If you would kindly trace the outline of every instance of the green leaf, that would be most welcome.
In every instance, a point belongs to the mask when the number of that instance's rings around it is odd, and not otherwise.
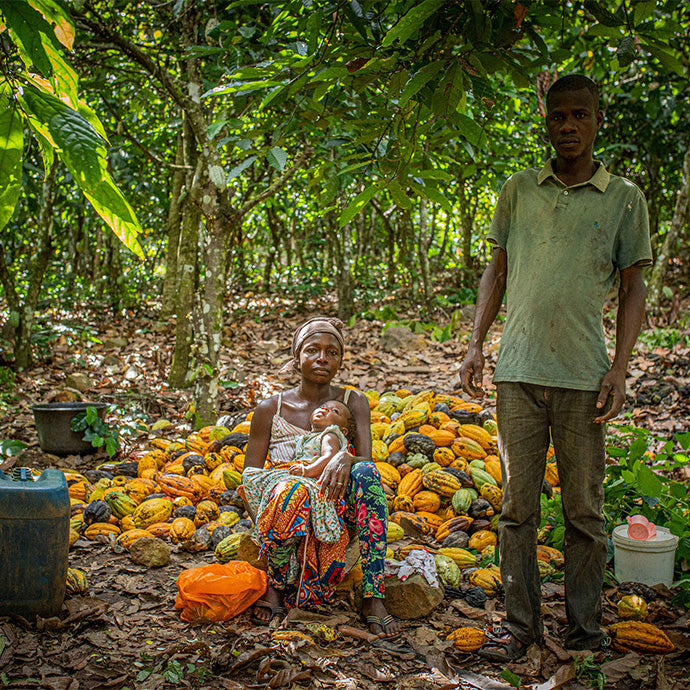
[[[657,5],[656,0],[650,0],[652,1],[639,2],[634,5],[634,10],[633,14],[635,27],[639,24],[652,16]]]
[[[84,118],[53,95],[39,89],[32,85],[26,85],[22,99],[27,110],[35,118],[33,122],[52,144],[61,151],[63,160],[72,173],[78,178],[77,182],[89,186],[98,184],[105,168],[105,142]]]
[[[283,172],[283,170],[287,161],[287,154],[282,148],[278,147],[274,147],[268,151],[266,158],[269,164],[273,167]]]
[[[432,108],[434,113],[439,117],[445,117],[450,113],[456,111],[464,94],[463,75],[463,69],[456,63],[452,63],[448,68],[441,78],[432,99]]]
[[[627,67],[634,61],[635,55],[634,37],[628,33],[627,35],[623,36],[618,45],[616,52],[620,67],[623,68]]]
[[[618,10],[614,13],[610,11],[600,3],[593,0],[585,0],[585,9],[589,11],[600,23],[606,26],[620,26],[625,24],[626,20],[624,14]]]
[[[202,94],[202,98],[217,96],[251,90],[273,87],[278,86],[282,86],[283,82],[270,79],[248,82],[238,84],[222,85],[215,87]]]
[[[357,195],[342,212],[339,218],[339,228],[342,228],[353,219],[379,190],[377,185],[371,185]]]
[[[668,70],[674,72],[682,77],[686,77],[686,71],[683,65],[676,56],[669,53],[655,45],[652,45],[645,41],[642,41],[645,43],[645,47],[651,54],[655,58]]]
[[[452,205],[446,197],[439,191],[435,187],[427,186],[422,187],[417,185],[414,185],[415,190],[432,201],[438,204],[448,213],[452,213],[453,211]]]
[[[22,189],[23,126],[23,120],[20,112],[15,103],[9,101],[5,88],[0,93],[0,229],[5,226],[13,214]]]
[[[394,179],[389,183],[389,188],[392,197],[397,206],[403,209],[408,209],[412,207],[412,202],[403,189],[398,180]]]
[[[643,495],[653,497],[660,497],[661,495],[663,486],[661,481],[650,468],[644,466],[640,467],[636,480],[639,490]]]
[[[222,119],[222,120],[214,122],[207,127],[207,135],[212,141],[215,137],[222,129],[227,123],[227,119]]]
[[[105,441],[106,450],[110,458],[115,455],[119,449],[119,443],[117,439],[112,437],[107,437]]]
[[[138,256],[143,259],[144,254],[137,237],[141,229],[135,214],[131,207],[108,174],[106,173],[100,183],[94,187],[88,189],[80,185],[83,193],[95,210],[125,246]]]
[[[2,2],[2,13],[9,29],[19,48],[22,59],[29,69],[33,68],[46,78],[50,78],[53,74],[53,66],[47,54],[45,45],[57,40],[52,28],[39,12],[29,5],[26,0],[15,0],[14,2]]]
[[[382,47],[388,47],[397,39],[402,44],[419,29],[427,18],[438,11],[445,4],[445,0],[426,0],[413,7],[387,32],[382,41]]]
[[[245,170],[251,166],[253,162],[258,158],[254,155],[250,156],[234,167],[229,173],[227,179],[228,181],[237,177]]]
[[[419,70],[412,78],[408,80],[402,92],[398,101],[398,105],[402,108],[409,100],[413,96],[428,83],[431,79],[437,75],[444,65],[444,61],[437,61],[427,65]]]
[[[96,408],[92,406],[88,406],[86,412],[86,420],[89,425],[93,424],[98,418],[98,413]]]
[[[449,119],[457,128],[462,136],[472,145],[481,148],[485,148],[487,144],[487,140],[485,132],[477,123],[477,122],[468,116],[458,112],[450,114]]]
[[[686,432],[684,433],[676,433],[675,437],[683,450],[687,450],[690,449],[690,432]]]
[[[41,90],[28,83],[21,99],[31,116],[31,125],[60,152],[62,159],[80,188],[95,210],[124,244],[143,259],[143,252],[136,238],[141,228],[132,209],[111,178],[107,168],[105,141],[84,117],[51,94]]]
[[[516,674],[512,672],[509,669],[505,668],[501,671],[500,676],[514,688],[521,688],[521,678]]]
[[[0,456],[8,457],[17,455],[27,447],[27,444],[21,441],[15,439],[13,440],[4,440],[0,441]]]
[[[675,498],[682,499],[687,497],[688,491],[685,485],[680,483],[681,482],[672,481],[670,485],[670,491],[671,495]]]

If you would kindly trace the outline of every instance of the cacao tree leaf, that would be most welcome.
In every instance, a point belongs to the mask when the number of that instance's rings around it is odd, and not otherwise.
[[[452,206],[446,197],[439,191],[435,187],[419,185],[413,182],[410,182],[410,186],[421,196],[425,197],[441,206],[447,213],[452,213]]]
[[[229,180],[239,176],[242,172],[251,166],[253,162],[258,158],[254,155],[247,158],[233,168],[229,173],[227,178],[228,182]]]
[[[439,85],[433,95],[432,102],[432,111],[439,117],[446,117],[448,113],[456,110],[464,94],[462,68],[456,63],[452,63],[443,75],[439,81]]]
[[[343,211],[339,218],[339,228],[342,228],[353,219],[379,190],[377,185],[371,185],[358,194],[348,205]]]
[[[472,145],[481,148],[485,148],[487,144],[487,139],[484,130],[470,117],[456,111],[449,115],[449,119],[456,127],[462,136]]]
[[[437,75],[444,65],[444,61],[437,61],[427,65],[422,68],[411,78],[407,82],[402,92],[398,101],[398,105],[402,107],[421,89],[433,78]]]
[[[674,72],[682,77],[686,77],[686,71],[683,65],[676,56],[657,46],[651,44],[643,39],[642,39],[645,45],[645,49],[649,51],[667,70]]]
[[[31,121],[32,127],[41,133],[61,154],[61,159],[66,165],[75,181],[96,211],[125,245],[143,259],[143,252],[136,238],[140,228],[134,212],[112,180],[107,170],[105,141],[84,117],[51,94],[40,90],[31,84],[26,84],[21,100],[26,109],[32,116]]]
[[[0,229],[5,226],[13,214],[22,189],[23,126],[23,119],[17,106],[9,97],[9,87],[4,84],[0,94]]]
[[[382,47],[389,47],[396,39],[403,43],[416,32],[428,17],[435,13],[445,4],[443,0],[425,0],[411,9],[386,33],[382,41]]]
[[[362,13],[361,8],[358,3],[354,2],[354,7],[352,2],[345,2],[342,6],[346,15],[347,15],[353,26],[366,42],[370,39],[367,34],[366,25],[362,20]]]
[[[202,94],[202,98],[213,96],[217,96],[235,93],[243,91],[253,90],[278,86],[282,86],[284,82],[269,79],[247,82],[236,84],[222,85],[213,88]]]
[[[21,99],[26,109],[34,117],[32,122],[61,153],[63,160],[79,185],[94,186],[102,179],[105,166],[105,142],[84,118],[53,95],[28,84],[25,88]]]
[[[33,68],[44,77],[49,78],[53,73],[53,66],[45,47],[53,41],[57,42],[54,31],[42,15],[25,0],[15,0],[11,2],[2,2],[2,11],[5,21],[18,48],[23,61],[29,69]]]
[[[624,14],[617,9],[615,13],[612,12],[600,3],[593,0],[585,0],[585,9],[591,13],[601,24],[612,27],[625,25],[626,21]]]
[[[106,171],[100,182],[94,187],[89,188],[79,185],[86,198],[90,201],[94,209],[123,243],[129,249],[143,260],[144,254],[137,237],[141,229],[135,214],[131,207]]]
[[[634,61],[635,55],[634,37],[627,33],[620,41],[617,48],[616,53],[621,68],[626,68]]]
[[[47,21],[53,25],[53,30],[58,41],[68,50],[72,50],[75,34],[75,29],[74,24],[71,19],[62,6],[52,0],[29,0],[30,5],[40,12]]]
[[[278,147],[274,147],[268,151],[267,156],[267,160],[270,165],[275,168],[281,171],[283,170],[287,161],[287,154],[282,148]]]
[[[412,207],[412,202],[403,189],[398,180],[393,179],[389,184],[389,188],[392,197],[397,206],[403,209],[408,209]]]

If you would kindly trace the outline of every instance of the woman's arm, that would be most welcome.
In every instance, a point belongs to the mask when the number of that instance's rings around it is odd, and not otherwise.
[[[258,405],[252,417],[249,435],[249,439],[245,451],[245,457],[244,468],[263,468],[265,463],[269,448],[272,422],[276,409],[276,403],[273,398],[269,398]]]

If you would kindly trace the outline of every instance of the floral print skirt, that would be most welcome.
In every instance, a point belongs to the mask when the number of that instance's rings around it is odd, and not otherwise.
[[[358,534],[363,573],[363,596],[383,598],[384,594],[384,569],[388,512],[387,501],[382,487],[380,475],[373,462],[365,461],[353,466],[345,500],[345,509],[342,514],[343,526],[339,539],[333,543],[324,543],[314,538],[312,507],[309,493],[296,477],[275,486],[268,505],[257,520],[257,527],[262,539],[262,553],[267,554],[269,583],[284,594],[284,601],[289,606],[302,606],[328,602],[333,599],[336,585],[342,580],[346,548],[352,532]]]

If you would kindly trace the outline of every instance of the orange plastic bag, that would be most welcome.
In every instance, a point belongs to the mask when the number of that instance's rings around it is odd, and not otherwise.
[[[197,622],[202,620],[215,621],[224,621],[246,610],[266,592],[267,582],[266,573],[243,561],[231,561],[225,564],[213,564],[185,570],[177,578],[178,593],[174,608],[182,609],[180,618],[189,622]]]

